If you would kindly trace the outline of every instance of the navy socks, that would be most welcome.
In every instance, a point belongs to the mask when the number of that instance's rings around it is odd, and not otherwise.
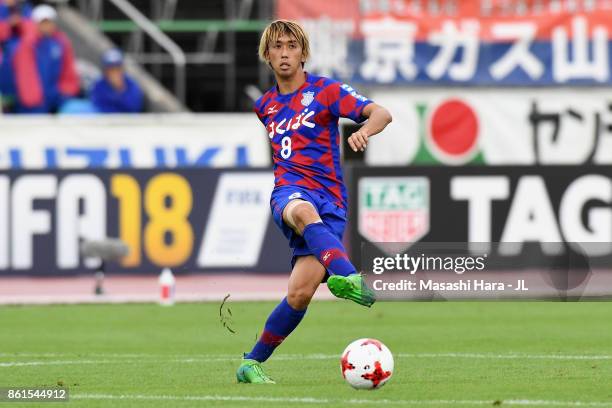
[[[308,247],[314,254],[321,263],[331,274],[338,275],[347,276],[356,272],[356,270],[349,260],[346,251],[341,242],[329,229],[323,222],[318,222],[307,225],[304,229],[302,235],[306,242]]]
[[[349,260],[346,251],[341,242],[324,223],[314,223],[306,226],[302,234],[309,248],[330,274],[346,276],[357,272]],[[276,348],[298,325],[306,313],[306,309],[301,311],[293,309],[284,298],[276,307],[269,316],[265,324],[264,329],[260,338],[250,353],[246,354],[245,358],[263,362],[267,360]]]
[[[265,324],[264,329],[260,338],[250,353],[245,355],[245,359],[251,359],[263,362],[267,360],[276,348],[299,324],[306,312],[306,309],[299,311],[292,308],[288,303],[285,297],[276,307],[269,316]]]

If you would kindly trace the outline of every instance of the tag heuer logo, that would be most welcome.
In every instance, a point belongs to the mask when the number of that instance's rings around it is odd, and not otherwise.
[[[303,92],[302,97],[301,104],[304,106],[309,106],[312,102],[314,99],[314,91]]]
[[[358,229],[361,235],[374,243],[403,243],[401,250],[406,250],[429,232],[430,224],[430,209],[429,180],[424,177],[366,177],[359,180],[359,208]]]

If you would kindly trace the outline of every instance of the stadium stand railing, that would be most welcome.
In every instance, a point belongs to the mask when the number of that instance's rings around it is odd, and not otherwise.
[[[115,46],[110,39],[99,32],[92,23],[74,9],[69,7],[58,7],[59,21],[62,28],[72,40],[78,60],[84,65],[92,66],[99,70],[101,56],[104,51]],[[186,110],[185,106],[170,92],[165,89],[161,84],[128,55],[125,62],[125,69],[140,85],[147,99],[146,110],[152,112],[182,112]]]
[[[259,34],[272,16],[273,1],[269,0],[213,0],[204,2],[188,0],[113,0],[108,2],[100,0],[78,0],[69,2],[92,21],[93,25],[123,49],[135,61],[141,64],[156,78],[174,92],[181,99],[179,80],[180,70],[174,73],[167,69],[167,65],[176,63],[175,59],[161,49],[160,45],[143,34],[142,26],[116,7],[118,3],[127,4],[139,11],[155,29],[169,37],[185,53],[186,73],[187,81],[190,85],[186,92],[186,104],[195,111],[220,110],[228,111],[249,110],[254,93],[246,90],[255,87],[264,89],[270,86],[270,75],[265,66],[259,64],[256,53]]]

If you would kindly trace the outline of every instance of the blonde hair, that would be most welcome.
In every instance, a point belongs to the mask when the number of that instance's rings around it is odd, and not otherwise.
[[[310,49],[308,36],[301,25],[296,22],[287,20],[276,20],[269,24],[264,30],[259,43],[259,57],[261,61],[268,62],[267,58],[269,45],[285,34],[294,37],[300,45],[302,49],[302,56],[306,61],[310,55]]]

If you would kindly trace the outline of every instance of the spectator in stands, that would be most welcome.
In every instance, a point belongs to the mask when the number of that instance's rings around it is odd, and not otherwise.
[[[38,29],[30,35],[23,35],[15,52],[14,60],[15,80],[17,92],[17,104],[16,109],[18,113],[52,113],[57,111],[65,101],[79,93],[79,80],[75,67],[75,61],[72,46],[67,36],[58,29],[56,22],[57,14],[54,8],[48,5],[39,5],[32,10],[32,18]]]
[[[32,8],[29,2],[20,0],[0,0],[0,43],[5,41],[15,34],[15,30],[17,30],[21,24],[28,21],[31,16]]]
[[[136,82],[124,72],[123,65],[123,55],[119,49],[110,49],[104,53],[102,60],[104,75],[94,85],[91,92],[91,98],[94,105],[101,113],[137,113],[142,111],[143,105],[143,94],[140,88]]]
[[[30,18],[31,17],[32,7],[27,1],[15,0],[0,0],[0,95],[2,98],[2,105],[0,110],[11,111],[16,97],[16,91],[14,71],[13,65],[15,52],[21,37],[33,32],[36,28]]]

